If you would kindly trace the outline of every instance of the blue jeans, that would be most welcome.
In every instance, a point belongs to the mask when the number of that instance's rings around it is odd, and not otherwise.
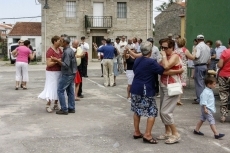
[[[75,110],[75,104],[74,87],[74,82],[75,74],[71,74],[73,75],[61,75],[60,80],[59,78],[58,91],[57,89],[60,104],[61,106],[61,110],[65,112],[68,112],[68,110]],[[66,91],[68,98],[68,108],[66,105],[65,95],[65,91]]]
[[[203,91],[205,87],[204,79],[206,74],[207,68],[207,66],[205,65],[201,65],[203,66],[195,66],[195,73],[194,75],[195,87],[197,99],[197,100],[195,101],[200,102],[200,96]]]

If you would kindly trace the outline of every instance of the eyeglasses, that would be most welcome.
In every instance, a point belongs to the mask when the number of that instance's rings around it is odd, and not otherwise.
[[[162,50],[168,50],[169,47],[167,47],[161,46]]]

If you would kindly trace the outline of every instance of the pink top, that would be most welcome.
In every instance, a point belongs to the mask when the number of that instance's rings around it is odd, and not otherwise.
[[[28,63],[29,54],[31,54],[32,53],[30,49],[28,47],[24,46],[20,46],[15,49],[18,51],[17,59],[16,57],[16,62],[23,62]]]

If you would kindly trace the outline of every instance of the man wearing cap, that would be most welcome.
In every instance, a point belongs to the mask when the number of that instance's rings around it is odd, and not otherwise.
[[[199,104],[200,102],[200,96],[205,87],[204,80],[207,70],[207,64],[209,63],[210,57],[210,48],[205,44],[204,40],[204,36],[202,35],[198,35],[197,38],[198,44],[195,48],[196,51],[195,56],[194,64],[195,70],[194,78],[196,93],[197,98],[195,99],[194,100],[193,104]]]

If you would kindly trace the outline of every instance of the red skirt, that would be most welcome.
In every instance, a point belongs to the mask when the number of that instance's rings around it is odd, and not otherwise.
[[[79,71],[78,70],[75,76],[74,83],[81,83],[82,81]]]

